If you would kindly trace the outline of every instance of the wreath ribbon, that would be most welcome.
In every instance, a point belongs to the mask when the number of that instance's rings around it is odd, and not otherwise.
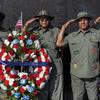
[[[31,62],[23,61],[25,62],[15,61],[1,61],[0,59],[0,64],[2,64],[6,66],[25,66],[23,67],[28,66],[37,67],[46,66],[44,67],[49,66],[50,66],[50,63],[46,62]]]

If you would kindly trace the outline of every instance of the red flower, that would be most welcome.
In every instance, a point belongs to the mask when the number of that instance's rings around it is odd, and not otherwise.
[[[22,35],[18,37],[20,40],[25,40],[25,37]]]
[[[38,56],[38,61],[41,62],[42,61],[40,56]]]
[[[7,66],[6,71],[8,74],[11,70],[11,68],[9,67],[8,68]]]
[[[40,52],[45,53],[45,49],[43,48],[41,48]]]
[[[28,48],[24,46],[23,48],[22,48],[24,52],[27,52],[29,49]]]
[[[27,78],[27,75],[23,75],[22,78],[25,79]]]
[[[34,80],[34,78],[39,77],[39,74],[33,74],[29,76],[30,80]]]
[[[40,92],[36,90],[34,92],[35,97],[36,96],[38,96],[36,95]]]
[[[11,51],[9,52],[12,57],[14,55],[14,51]]]
[[[3,43],[2,48],[2,53],[5,53],[6,51],[6,47]]]
[[[10,76],[9,74],[10,78],[17,78],[19,77],[15,74],[10,74]]]
[[[30,75],[29,78],[30,80],[34,80],[35,76],[34,78],[34,75]]]
[[[31,54],[33,51],[31,49],[26,53]]]
[[[18,85],[19,84],[15,81],[14,80],[13,87],[17,87]]]
[[[46,78],[44,77],[40,79],[42,83],[43,82],[46,81]]]
[[[6,60],[10,59],[10,57],[11,56],[7,55],[5,56]]]
[[[2,65],[0,63],[0,70],[2,70]]]
[[[47,76],[49,74],[49,70],[46,70],[45,73]]]
[[[0,80],[2,81],[6,80],[5,79],[4,75],[0,75]]]
[[[0,70],[0,75],[3,74],[3,70]]]
[[[38,50],[34,50],[34,54],[38,55],[37,54],[40,52]]]
[[[7,93],[7,96],[11,96],[11,92],[9,90]]]
[[[39,67],[38,69],[38,73],[39,72],[43,71],[42,67]]]
[[[40,86],[41,82],[41,80],[37,80],[36,82],[37,86]]]
[[[23,33],[27,35],[31,33],[25,31],[25,32]]]
[[[34,40],[33,41],[37,39],[36,35],[32,35],[31,34],[30,39]]]
[[[9,81],[8,80],[4,80],[6,81],[4,82],[5,86],[9,86]]]
[[[47,58],[48,56],[48,54],[44,53],[44,57]]]
[[[19,92],[23,94],[25,91],[26,90],[22,87],[18,90],[21,91]]]
[[[8,41],[12,42],[11,41],[13,40],[12,36],[8,36]]]
[[[18,47],[18,44],[14,44],[14,48],[18,49],[19,45]]]
[[[33,59],[32,58],[28,58],[29,61],[33,61]]]

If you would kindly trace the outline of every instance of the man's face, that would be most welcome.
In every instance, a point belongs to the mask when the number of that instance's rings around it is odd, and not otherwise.
[[[41,27],[43,28],[47,28],[48,27],[50,23],[50,19],[47,17],[40,17],[39,22]]]
[[[82,30],[87,30],[89,26],[89,19],[87,18],[81,18],[81,20],[80,18],[78,22],[79,26],[79,29]]]

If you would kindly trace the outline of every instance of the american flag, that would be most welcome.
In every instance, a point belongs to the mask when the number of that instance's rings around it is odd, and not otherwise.
[[[22,28],[23,26],[22,13],[21,11],[21,15],[18,20],[16,24],[16,28]]]

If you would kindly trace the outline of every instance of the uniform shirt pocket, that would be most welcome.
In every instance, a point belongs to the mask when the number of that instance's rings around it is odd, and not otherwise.
[[[77,41],[79,40],[75,41],[71,41],[70,44],[69,43],[71,53],[75,55],[80,53],[81,43],[81,41]]]

